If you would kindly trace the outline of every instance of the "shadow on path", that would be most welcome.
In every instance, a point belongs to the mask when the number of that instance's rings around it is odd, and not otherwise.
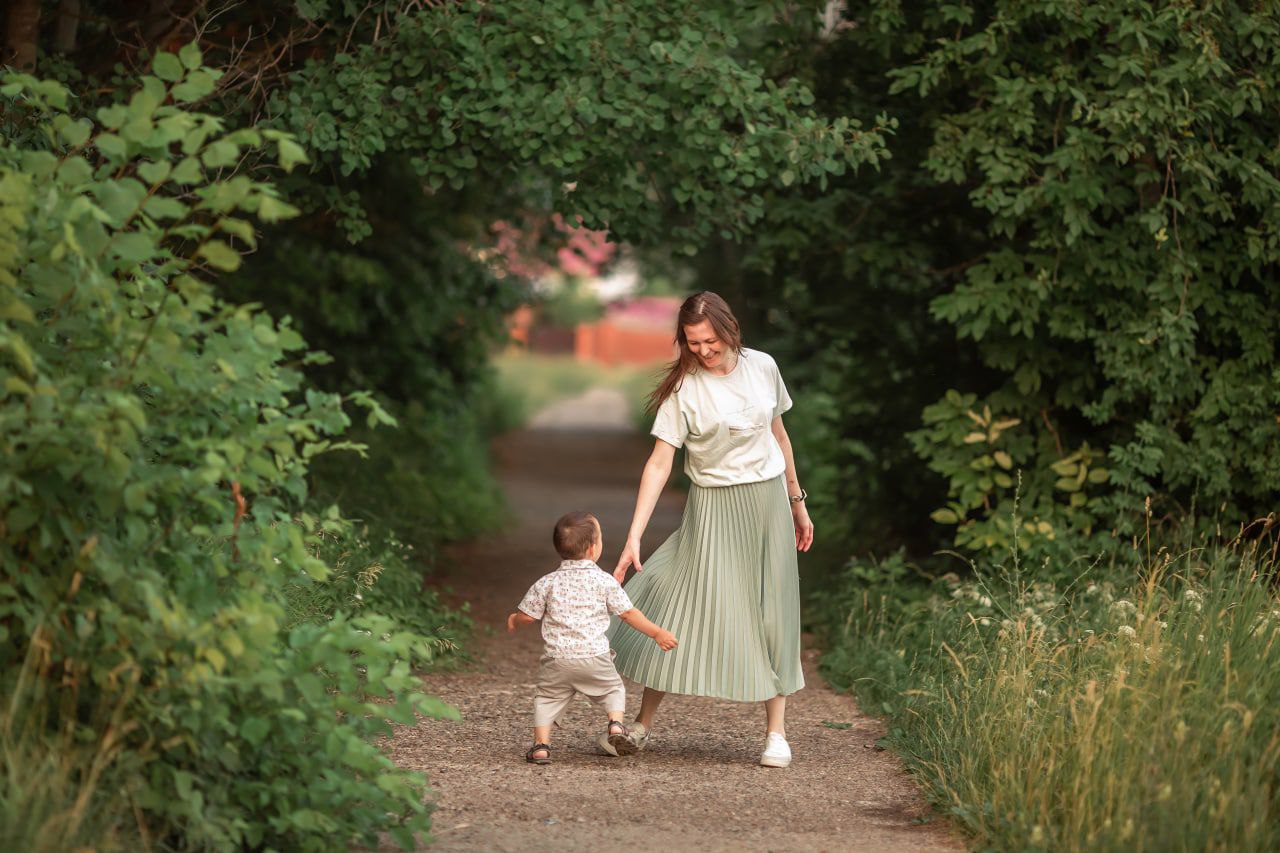
[[[426,772],[436,790],[432,851],[621,850],[962,850],[890,753],[871,749],[884,730],[879,721],[861,714],[851,699],[829,690],[816,671],[816,650],[804,652],[807,687],[788,703],[788,734],[796,759],[785,771],[756,765],[763,744],[764,721],[762,705],[672,695],[665,701],[649,748],[637,756],[619,759],[596,754],[594,740],[603,718],[581,697],[567,712],[553,739],[553,765],[526,765],[522,756],[529,743],[533,685],[541,643],[536,625],[508,637],[504,621],[530,584],[559,563],[550,541],[554,519],[571,508],[593,511],[601,519],[606,542],[601,566],[613,567],[630,520],[639,476],[651,444],[648,438],[614,428],[590,431],[555,428],[514,432],[495,442],[497,469],[515,517],[502,533],[454,548],[442,582],[470,603],[479,629],[473,644],[478,663],[468,671],[427,675],[428,690],[460,708],[462,722],[425,721],[397,733],[390,750],[397,764]],[[684,496],[669,490],[660,500],[642,547],[649,554],[678,524]],[[628,720],[638,707],[640,688],[628,683]],[[848,729],[832,729],[824,721],[852,724]]]

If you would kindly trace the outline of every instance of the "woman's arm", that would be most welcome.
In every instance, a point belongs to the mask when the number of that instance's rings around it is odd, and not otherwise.
[[[786,467],[785,476],[788,495],[793,497],[801,495],[803,491],[800,486],[796,470],[791,442],[782,421],[782,416],[778,415],[772,420],[771,429],[782,451]],[[808,551],[813,541],[814,529],[803,500],[791,503],[796,539],[796,548],[801,551]]]
[[[671,472],[676,448],[661,439],[657,439],[653,450],[645,465],[642,475],[632,522],[624,548],[613,574],[620,584],[624,580],[628,566],[634,565],[637,572],[643,570],[639,555],[641,539],[660,495]]]

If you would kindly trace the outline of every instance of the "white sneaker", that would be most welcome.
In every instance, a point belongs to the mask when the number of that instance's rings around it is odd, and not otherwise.
[[[774,732],[769,732],[765,749],[760,760],[760,765],[766,767],[785,768],[791,763],[792,757],[791,750],[784,735]]]

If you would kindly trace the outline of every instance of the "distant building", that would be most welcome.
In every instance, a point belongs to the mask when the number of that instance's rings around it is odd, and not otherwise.
[[[675,358],[674,331],[681,299],[677,297],[642,296],[614,301],[605,306],[603,316],[594,322],[580,324],[574,329],[540,324],[535,310],[523,305],[508,318],[509,333],[512,341],[522,345],[532,352],[543,354],[571,354],[579,361],[591,361],[609,366],[650,364]]]
[[[606,306],[603,317],[593,323],[579,325],[575,330],[574,353],[577,360],[594,361],[611,366],[626,364],[648,364],[659,361],[669,361],[675,357],[675,324],[681,301],[678,297],[645,296],[613,302]]]

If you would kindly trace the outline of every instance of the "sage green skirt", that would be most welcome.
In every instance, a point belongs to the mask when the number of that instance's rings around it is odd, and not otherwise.
[[[634,575],[624,587],[631,600],[652,622],[676,635],[678,648],[664,654],[653,640],[614,618],[609,633],[617,670],[632,681],[663,691],[745,701],[760,701],[797,691],[805,686],[800,661],[800,626],[797,557],[793,524],[783,476],[763,482],[721,487],[691,487],[680,527],[643,563],[644,570]]]

